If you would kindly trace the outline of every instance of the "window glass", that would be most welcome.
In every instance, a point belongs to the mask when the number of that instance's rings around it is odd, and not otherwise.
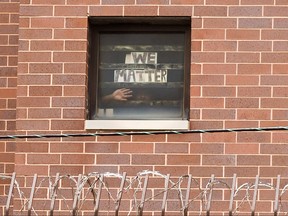
[[[94,69],[89,71],[90,119],[109,120],[152,120],[175,119],[179,120],[187,118],[187,93],[185,78],[189,72],[185,66],[187,59],[187,45],[187,32],[185,30],[160,30],[155,26],[156,31],[150,28],[149,31],[141,30],[110,30],[104,27],[104,30],[98,29],[96,34],[92,34],[91,40],[93,41],[91,56]],[[91,88],[91,82],[96,82],[92,84],[94,88]]]

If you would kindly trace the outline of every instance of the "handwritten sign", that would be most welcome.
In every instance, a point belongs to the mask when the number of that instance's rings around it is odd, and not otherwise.
[[[123,69],[119,70],[114,70],[114,82],[120,83],[118,82],[147,83],[163,83],[167,82],[167,70],[155,69]],[[157,52],[131,52],[131,53],[125,55],[125,64],[129,65],[130,64],[146,65],[147,64],[157,64]]]

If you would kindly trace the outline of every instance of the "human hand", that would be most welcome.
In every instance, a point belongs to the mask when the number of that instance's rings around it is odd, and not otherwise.
[[[123,88],[115,90],[112,94],[112,98],[117,101],[125,101],[129,98],[132,97],[132,91],[130,89]]]

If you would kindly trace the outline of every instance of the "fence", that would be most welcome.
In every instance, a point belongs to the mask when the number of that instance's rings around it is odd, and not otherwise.
[[[125,173],[98,173],[94,172],[86,175],[73,176],[56,174],[56,176],[40,177],[35,174],[33,178],[25,179],[31,182],[31,186],[21,186],[15,172],[10,176],[4,175],[0,175],[0,179],[8,181],[7,188],[6,203],[3,207],[5,216],[14,215],[47,215],[51,216],[60,214],[63,215],[80,215],[85,212],[95,216],[102,215],[104,211],[106,215],[135,215],[139,216],[146,215],[158,215],[165,216],[165,214],[186,216],[189,215],[215,215],[217,211],[219,215],[226,215],[233,216],[245,213],[245,215],[258,215],[256,205],[262,201],[258,198],[260,190],[268,192],[274,197],[263,203],[268,206],[266,210],[259,209],[258,211],[269,213],[269,202],[271,203],[269,215],[287,215],[284,198],[288,185],[284,185],[280,189],[281,181],[281,177],[279,174],[276,179],[276,187],[272,184],[261,181],[259,176],[254,177],[252,182],[244,182],[239,186],[236,184],[240,182],[235,173],[232,178],[225,179],[218,179],[212,174],[205,184],[203,179],[198,178],[194,178],[191,174],[172,178],[170,174],[164,175],[158,172],[146,171],[142,171],[135,176],[129,177]],[[223,195],[229,198],[223,204],[218,204],[224,200]],[[217,198],[219,191],[221,195]],[[24,195],[28,192],[29,196]]]

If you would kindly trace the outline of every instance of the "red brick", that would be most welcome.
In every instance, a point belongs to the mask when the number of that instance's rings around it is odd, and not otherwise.
[[[84,108],[82,109],[63,109],[63,118],[79,119],[85,119],[85,110]]]
[[[236,64],[230,64],[224,63],[226,64],[203,64],[203,74],[236,74]]]
[[[0,55],[16,55],[17,53],[17,48],[18,50],[17,46],[13,46],[9,45],[10,46],[6,45],[8,46],[0,46]]]
[[[66,6],[68,5],[62,6],[57,6],[56,4],[54,11],[54,16],[63,16],[67,17],[72,16],[70,17],[81,16],[87,16],[87,12],[88,12],[87,6],[76,6],[78,7],[72,6]]]
[[[95,155],[93,154],[77,154],[73,153],[75,154],[62,154],[61,157],[61,163],[64,164],[94,164],[95,162]]]
[[[264,41],[239,41],[238,50],[241,51],[272,51],[272,42]]]
[[[36,52],[22,52],[20,53],[19,54],[19,62],[51,62],[51,53],[47,52],[40,52],[42,53]]]
[[[288,42],[286,41],[274,41],[273,44],[273,51],[287,51],[288,49]]]
[[[226,62],[231,63],[259,63],[260,61],[260,54],[258,53],[240,53],[234,52],[236,53],[227,53],[226,56]]]
[[[51,119],[56,118],[61,118],[61,109],[59,108],[29,108],[28,113],[28,118],[35,119],[42,119],[47,118]]]
[[[282,120],[287,118],[288,114],[288,110],[273,110],[273,115],[272,119],[275,120]]]
[[[87,5],[96,4],[100,4],[100,0],[68,0],[67,3],[69,5]]]
[[[87,38],[87,29],[55,29],[54,32],[54,38],[57,39],[71,39],[75,40],[77,39],[86,40]]]
[[[224,53],[220,53],[216,52],[215,53],[211,52],[194,52],[191,58],[191,61],[195,63],[201,63],[205,62],[214,63],[224,63]]]
[[[86,60],[86,53],[84,52],[54,52],[53,55],[53,61],[56,62],[85,62]]]
[[[260,170],[261,176],[266,177],[273,177],[279,175],[282,177],[287,177],[287,167],[280,166],[278,167],[275,166],[271,167],[260,167]]]
[[[51,129],[54,130],[83,130],[84,128],[84,121],[78,120],[51,120]]]
[[[238,74],[271,74],[271,65],[269,64],[238,64]]]
[[[51,5],[63,5],[65,4],[65,0],[48,0],[50,1],[44,0],[33,0],[33,4],[37,5],[38,4],[44,5],[42,4]]]
[[[188,143],[174,143],[168,142],[170,143],[156,143],[155,146],[155,152],[158,153],[188,153],[189,149],[188,150],[189,146]]]
[[[240,142],[253,143],[267,143],[271,142],[271,134],[268,132],[242,132],[237,134],[237,142],[242,143]]]
[[[64,28],[64,18],[60,18],[51,17],[47,18],[32,18],[31,21],[31,27],[34,28]]]
[[[197,177],[209,177],[213,174],[218,177],[220,177],[224,175],[222,167],[218,166],[213,167],[211,166],[191,166],[189,169],[189,173],[191,173],[194,178]]]
[[[258,98],[227,98],[225,102],[225,107],[228,108],[259,108],[259,102]]]
[[[235,41],[204,41],[203,44],[203,50],[206,51],[236,51],[237,49],[237,42]]]
[[[20,10],[20,14],[23,16],[52,16],[53,14],[53,6],[35,6],[31,5],[27,6],[21,5]]]
[[[274,0],[241,0],[241,5],[274,5]]]
[[[151,155],[143,154],[145,155],[139,154],[133,154],[132,157],[132,164],[143,165],[158,165],[165,164],[165,155]]]
[[[226,39],[239,40],[259,40],[260,38],[260,30],[256,30],[232,29],[227,29],[226,34]]]
[[[169,154],[167,157],[167,165],[200,165],[200,155],[173,155]]]
[[[258,173],[258,166],[248,166],[250,167],[245,166],[245,167],[240,166],[236,166],[234,167],[224,167],[224,172],[226,177],[229,177],[234,176],[232,175],[236,173],[238,178],[239,177],[251,177],[255,178],[255,177]]]
[[[123,10],[124,12],[123,6],[116,6],[110,5],[112,6],[91,6],[90,9],[89,14],[92,16],[123,16]]]
[[[85,142],[85,152],[90,153],[118,153],[119,151],[119,144],[115,142],[114,143],[112,142],[94,143],[91,143],[87,142],[86,144]]]
[[[229,143],[225,144],[225,153],[228,154],[237,154],[241,155],[246,154],[259,154],[259,144],[247,143],[249,144],[241,143],[242,144],[234,143]]]
[[[48,75],[18,75],[18,85],[49,85],[50,83],[50,76]]]
[[[51,74],[56,73],[62,73],[63,68],[62,63],[30,63],[29,66],[29,72],[32,73],[40,73],[42,74],[47,73]]]
[[[258,85],[259,81],[259,76],[249,75],[227,75],[226,78],[226,85],[244,86],[254,85]]]
[[[239,21],[239,28],[258,28],[260,29],[265,28],[272,28],[272,19],[270,18],[240,18]]]
[[[79,165],[78,166],[76,165],[70,165],[72,166],[66,165],[52,165],[50,166],[49,175],[56,175],[56,173],[61,173],[61,175],[73,175],[77,176],[80,174],[78,173],[83,173],[84,169],[83,171],[83,166]]]
[[[172,6],[174,7],[168,6],[159,6],[159,15],[162,16],[192,16],[192,6]]]
[[[96,158],[96,162],[98,165],[101,164],[130,164],[130,155],[126,154],[98,154]]]
[[[269,110],[250,109],[249,109],[238,109],[237,112],[237,119],[254,120],[267,120],[271,119],[271,111]]]
[[[288,65],[286,64],[273,64],[273,74],[287,74],[287,67]]]
[[[16,114],[15,110],[0,110],[0,119],[8,120],[9,119],[14,119],[16,118]]]
[[[194,9],[194,16],[211,16],[216,17],[223,16],[227,16],[227,7],[225,6],[195,6]]]
[[[55,107],[84,107],[85,105],[85,98],[83,97],[77,97],[79,98],[73,97],[55,97],[53,98],[52,99],[52,106]]]
[[[85,85],[85,78],[87,78],[83,75],[54,75],[52,81],[53,85]]]
[[[190,103],[190,107],[193,108],[224,108],[224,99],[222,98],[193,98]]]
[[[28,176],[33,176],[35,174],[47,176],[48,174],[48,166],[42,165],[35,165],[31,166],[25,165],[21,165],[17,164],[15,167],[15,171],[19,176],[23,175]]]
[[[183,5],[181,4],[185,5],[187,4],[188,5],[202,5],[204,4],[204,0],[171,0],[171,4],[173,5],[174,4],[178,4]],[[147,0],[150,2],[155,2],[152,0]],[[142,0],[143,1],[148,1],[146,0]],[[141,1],[139,0],[137,0],[139,1]]]
[[[87,45],[86,41],[65,41],[65,50],[80,51],[86,51]]]
[[[87,65],[86,63],[64,63],[64,73],[68,74],[69,73],[78,73],[82,74],[86,73],[86,69]]]
[[[202,39],[200,40],[207,39],[225,39],[225,30],[221,29],[192,29],[192,39]]]
[[[28,154],[27,157],[27,163],[30,164],[59,164],[60,162],[60,154]]]
[[[0,35],[0,44],[3,45],[8,45],[8,35]]]
[[[190,128],[191,130],[195,130],[212,129],[222,129],[223,127],[223,121],[221,120],[222,121],[216,120],[211,120],[207,121],[209,120],[203,121],[203,120],[201,121],[196,121],[190,122]]]
[[[155,146],[151,143],[138,143],[133,142],[135,143],[121,143],[120,146],[120,153],[153,153],[154,147]]]
[[[287,1],[285,0],[276,0],[276,5],[288,5]]]
[[[17,120],[17,130],[49,130],[49,120]]]
[[[266,166],[264,165],[269,166],[270,164],[270,156],[262,155],[246,155],[244,156],[240,155],[238,156],[237,157],[237,164],[240,165],[249,165]]]
[[[224,76],[222,75],[192,75],[191,78],[191,83],[194,85],[202,85],[200,86],[207,85],[223,85],[224,83]]]
[[[287,18],[274,18],[274,28],[288,28],[288,24],[287,20],[288,20]]]
[[[6,88],[2,89],[4,88],[0,88],[0,97],[3,98],[16,98],[16,89]]]
[[[48,97],[18,97],[17,102],[17,106],[20,107],[50,107],[50,98]]]
[[[19,32],[20,36],[21,34],[21,39],[52,39],[52,30],[50,29],[20,29]]]
[[[243,16],[247,17],[248,16],[255,17],[259,16],[258,17],[262,16],[262,7],[260,6],[233,6],[229,7],[229,16],[235,16],[239,17]]]
[[[61,96],[62,94],[62,87],[60,86],[30,86],[29,89],[29,96]]]
[[[235,119],[236,114],[235,111],[236,110],[222,109],[204,109],[202,112],[202,119],[231,119]]]
[[[261,62],[266,63],[287,63],[288,59],[288,53],[277,53],[273,52],[275,53],[262,53],[261,58]]]
[[[270,75],[265,76],[261,76],[261,85],[274,85],[272,86],[278,85],[276,86],[283,85],[287,85],[288,77],[288,75],[277,75],[279,76],[272,75]]]
[[[0,12],[3,13],[18,13],[19,11],[19,3],[15,2],[15,3],[10,2],[6,3],[2,2],[0,4]]]
[[[54,41],[56,40],[51,41],[45,40],[46,41],[38,40],[36,41],[31,41],[30,49],[33,51],[33,50],[37,50],[42,51],[40,50],[49,51],[60,50],[64,50],[64,45],[63,41]]]
[[[236,165],[236,160],[235,156],[231,155],[203,155],[202,158],[202,163],[203,165],[220,166],[231,166]]]
[[[125,6],[124,9],[124,16],[145,16],[149,15],[152,16],[156,16],[158,12],[158,7],[156,6]]]
[[[206,143],[232,143],[236,142],[236,134],[234,133],[207,133],[202,135],[202,141]]]
[[[50,145],[50,151],[52,152],[63,153],[67,152],[72,153],[83,153],[83,143],[74,142],[64,143],[66,142],[56,143],[52,142]]]
[[[238,96],[241,97],[270,97],[272,93],[272,88],[270,87],[254,87],[244,86],[242,87],[238,87]]]
[[[165,165],[167,166],[155,166],[155,170],[163,174],[171,174],[171,177],[175,176],[179,177],[180,176],[185,175],[187,174],[189,169],[188,167],[183,165],[184,166],[178,166],[172,165],[174,166],[169,166]]]
[[[109,4],[114,5],[122,5],[131,4],[135,4],[135,1],[133,0],[102,0],[102,4],[105,5],[111,5]]]
[[[2,24],[0,30],[0,34],[14,34],[18,33],[18,25],[13,25],[9,24],[5,25],[7,24]]]
[[[206,4],[209,5],[239,5],[239,0],[206,0]]]
[[[4,152],[6,153],[0,153],[0,163],[14,163],[14,153],[8,153]]]
[[[272,166],[286,166],[288,165],[287,162],[288,161],[287,158],[288,160],[287,156],[277,155],[272,155]]]
[[[258,121],[245,121],[247,120],[243,121],[237,120],[236,121],[230,120],[232,121],[227,120],[225,123],[225,127],[228,128],[244,128],[248,127],[249,129],[249,127],[253,128],[255,127],[259,127],[259,125]]]
[[[84,86],[64,86],[64,96],[84,96],[86,92],[86,87]]]
[[[235,97],[236,95],[236,87],[212,87],[206,86],[208,87],[203,87],[202,92],[203,96],[208,97],[216,96],[217,97]]]
[[[268,16],[277,17],[277,16],[286,17],[288,16],[288,7],[282,6],[265,6],[264,9],[264,16]]]
[[[263,40],[288,40],[288,30],[281,30],[283,29],[277,30],[278,29],[274,30],[267,30],[263,29],[262,31],[261,38]]]
[[[288,95],[288,88],[286,87],[275,87],[273,92],[273,96],[276,97],[287,97]]]
[[[167,142],[171,142],[176,144],[178,142],[197,142],[201,140],[200,134],[194,134],[188,133],[186,134],[168,134],[167,137]]]
[[[190,154],[223,154],[224,152],[224,144],[218,143],[208,143],[202,142],[200,143],[191,143],[190,146]]]
[[[68,28],[87,28],[88,26],[88,22],[87,18],[68,18],[70,17],[66,18],[65,27]],[[91,14],[91,10],[93,7],[90,8],[90,12]]]

